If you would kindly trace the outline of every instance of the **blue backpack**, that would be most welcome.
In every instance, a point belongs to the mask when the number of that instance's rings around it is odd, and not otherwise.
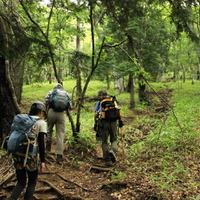
[[[7,143],[7,149],[8,153],[16,154],[20,154],[25,156],[30,150],[30,146],[29,142],[32,141],[31,143],[33,144],[34,143],[36,138],[37,138],[37,135],[33,132],[35,123],[36,123],[36,119],[27,114],[17,114],[14,118],[11,127],[11,133]]]
[[[60,89],[56,89],[52,92],[51,103],[51,107],[52,107],[54,111],[58,112],[62,112],[66,110],[66,109],[70,107],[70,99],[68,94],[64,89],[58,88]]]

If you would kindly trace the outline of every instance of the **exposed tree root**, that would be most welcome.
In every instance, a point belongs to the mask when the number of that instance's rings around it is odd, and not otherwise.
[[[38,195],[34,195],[34,199],[39,200],[44,200],[44,198],[42,198]],[[47,198],[49,199],[47,200],[57,200],[58,199],[57,196],[52,196]],[[45,198],[45,200],[46,200],[46,199]]]
[[[38,193],[42,192],[43,193],[52,189],[51,187],[42,187],[37,189],[34,191]]]
[[[103,167],[105,166],[99,165],[92,165],[94,166],[90,166],[90,171],[93,170],[95,170],[105,172],[109,172],[114,168]]]
[[[94,191],[86,188],[85,188],[78,184],[67,179],[59,174],[57,174],[60,178],[67,182],[71,183],[79,187],[85,191],[93,192]]]
[[[6,177],[3,177],[1,182],[0,183],[0,187],[4,184],[5,184],[9,181],[15,176],[15,172],[13,172],[9,173]]]
[[[39,179],[39,181],[44,183],[51,187],[58,195],[59,197],[60,195],[60,199],[75,200],[84,200],[82,197],[73,195],[74,194],[66,194],[64,193],[50,182],[48,181]]]

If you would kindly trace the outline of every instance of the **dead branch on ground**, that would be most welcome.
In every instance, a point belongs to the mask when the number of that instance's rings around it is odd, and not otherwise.
[[[1,182],[0,183],[0,188],[3,184],[7,184],[5,183],[7,182],[13,178],[15,176],[15,172],[12,172],[8,174],[5,178],[3,177]]]
[[[53,185],[51,182],[44,180],[39,179],[39,181],[44,183],[51,187],[58,195],[66,199],[73,200],[84,200],[82,197],[78,196],[72,196],[72,194],[67,194],[63,193],[60,189]]]
[[[94,191],[83,187],[80,185],[74,182],[67,179],[59,174],[57,174],[60,178],[67,182],[71,183],[79,187],[85,191],[94,192]]]

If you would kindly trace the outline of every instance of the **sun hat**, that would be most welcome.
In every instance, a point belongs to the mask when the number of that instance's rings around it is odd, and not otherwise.
[[[61,83],[57,83],[54,87],[55,88],[62,88],[63,87]]]

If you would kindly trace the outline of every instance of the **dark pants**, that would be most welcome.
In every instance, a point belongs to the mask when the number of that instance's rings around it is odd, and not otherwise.
[[[21,193],[25,187],[26,185],[27,175],[28,177],[28,185],[24,196],[24,200],[32,200],[33,198],[33,193],[34,193],[37,180],[38,174],[38,170],[34,171],[28,171],[24,168],[22,169],[17,169],[16,171],[17,181],[18,181],[15,187],[13,188],[12,193],[9,199],[10,200],[14,200],[18,199]]]
[[[99,130],[102,140],[102,144],[103,158],[106,160],[110,160],[110,159],[109,152],[108,154],[109,149],[114,150],[112,151],[117,152],[118,148],[118,143],[117,138],[118,134],[117,129],[117,122],[108,122],[105,120],[101,120],[101,123],[99,129],[101,130]]]

